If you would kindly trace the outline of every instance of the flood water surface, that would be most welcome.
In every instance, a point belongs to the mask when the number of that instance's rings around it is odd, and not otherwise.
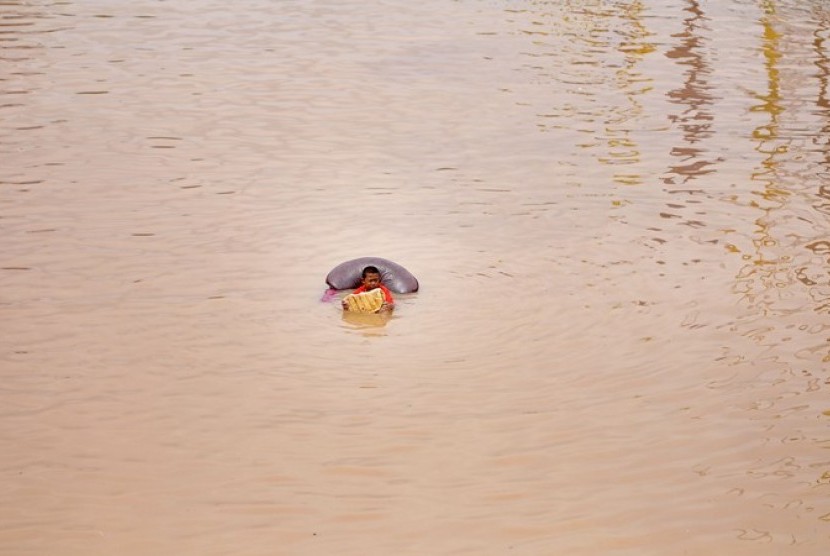
[[[580,555],[824,555],[830,548],[830,97],[830,10],[820,1],[388,1],[38,1],[0,2],[0,491],[0,553],[7,555]],[[337,302],[321,302],[327,271],[346,259],[382,256],[406,266],[421,282],[420,292],[399,296],[393,317],[343,315]]]

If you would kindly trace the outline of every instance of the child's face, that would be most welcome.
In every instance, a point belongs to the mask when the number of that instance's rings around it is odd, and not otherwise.
[[[380,285],[381,281],[380,275],[376,273],[367,273],[362,279],[362,283],[365,287],[367,292],[377,288]]]

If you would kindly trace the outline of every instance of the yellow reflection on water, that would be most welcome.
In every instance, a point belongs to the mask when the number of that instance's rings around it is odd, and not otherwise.
[[[786,285],[787,264],[791,259],[790,255],[781,255],[777,248],[779,243],[773,235],[776,212],[784,207],[789,193],[780,187],[779,167],[781,163],[780,156],[787,152],[786,146],[779,143],[779,119],[782,112],[781,86],[778,65],[781,55],[780,48],[781,34],[776,31],[773,25],[775,11],[773,3],[769,1],[764,3],[764,16],[761,20],[762,29],[761,50],[763,54],[767,86],[766,91],[753,96],[761,102],[750,109],[754,112],[760,112],[769,115],[767,120],[752,131],[752,138],[758,142],[754,149],[765,156],[749,178],[760,185],[761,189],[752,191],[756,198],[751,205],[761,210],[762,216],[755,220],[756,231],[753,238],[754,253],[742,256],[747,262],[738,275],[737,291],[743,294],[743,299],[766,315],[771,309],[770,300],[766,299],[766,294]]]
[[[826,44],[827,38],[830,34],[830,21],[822,19],[817,22],[817,27],[813,34],[813,48],[815,55],[815,65],[818,69],[818,85],[819,89],[816,103],[818,111],[823,117],[825,121],[821,128],[821,132],[815,135],[812,140],[814,145],[818,145],[821,150],[825,170],[830,170],[830,61],[830,56],[828,56]],[[830,214],[830,189],[823,187],[819,190],[819,196],[824,200],[814,207],[825,214]]]
[[[373,313],[361,313],[350,311],[342,311],[342,321],[346,324],[367,334],[374,335],[382,333],[380,329],[386,326],[391,318],[391,312]]]
[[[791,157],[791,138],[781,132],[781,117],[785,112],[780,65],[787,38],[774,27],[776,12],[774,1],[763,2],[764,14],[762,21],[762,48],[767,84],[766,92],[755,94],[760,103],[752,107],[752,112],[767,114],[767,121],[757,126],[752,133],[753,140],[758,142],[753,149],[763,155],[750,179],[761,187],[753,192],[754,199],[750,204],[763,214],[754,221],[756,229],[752,240],[755,252],[742,255],[746,263],[736,277],[735,291],[761,316],[787,317],[810,308],[817,313],[830,313],[830,296],[821,288],[827,283],[825,265],[830,259],[830,242],[792,230],[788,221],[797,211],[789,206],[802,185],[790,179],[784,167]],[[810,348],[815,352],[824,352],[822,362],[830,361],[830,352],[826,345]],[[803,296],[792,288],[796,285],[807,286]],[[827,188],[819,186],[819,199]],[[814,271],[817,264],[822,267],[818,273]],[[816,280],[817,276],[822,276],[823,284]],[[819,74],[820,83],[827,77]]]
[[[619,32],[624,36],[617,49],[623,56],[624,61],[622,66],[616,73],[615,85],[629,102],[628,106],[620,106],[606,122],[608,157],[600,157],[599,161],[608,165],[631,165],[641,162],[641,150],[632,133],[637,129],[631,124],[643,114],[643,106],[639,97],[652,91],[652,79],[644,76],[638,68],[646,56],[656,51],[656,46],[647,40],[652,34],[644,23],[644,6],[642,2],[634,2],[624,7],[620,17],[629,24]],[[613,181],[621,185],[640,185],[644,182],[640,172],[616,171],[613,176]]]
[[[572,130],[585,136],[573,142],[576,147],[593,152],[592,156],[604,167],[609,168],[609,178],[618,185],[641,185],[644,181],[643,170],[638,167],[643,161],[643,148],[635,134],[644,132],[642,122],[645,112],[643,98],[654,90],[653,80],[640,69],[646,57],[656,52],[657,48],[651,38],[654,34],[647,25],[649,10],[644,1],[625,3],[586,2],[572,0],[563,3],[547,2],[534,2],[532,20],[523,34],[535,35],[534,52],[525,54],[536,58],[555,57],[569,62],[561,66],[557,80],[570,99],[558,101],[554,107],[546,107],[539,116],[545,119],[537,125],[543,131],[568,128],[573,117],[580,121]],[[533,64],[525,66],[543,77],[549,77],[545,70],[535,59]],[[554,26],[554,31],[546,31],[544,25]]]

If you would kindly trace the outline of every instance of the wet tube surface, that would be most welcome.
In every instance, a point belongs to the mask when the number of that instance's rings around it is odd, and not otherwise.
[[[376,266],[380,272],[382,283],[394,293],[409,293],[417,291],[419,287],[418,280],[404,267],[387,259],[376,257],[362,257],[341,263],[332,269],[326,277],[326,282],[330,287],[338,290],[356,288],[360,285],[362,272],[366,266]]]

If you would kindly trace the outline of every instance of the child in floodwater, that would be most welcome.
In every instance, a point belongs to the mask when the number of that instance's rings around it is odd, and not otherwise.
[[[380,288],[384,295],[384,302],[378,312],[392,311],[394,308],[394,300],[389,289],[381,283],[381,277],[380,272],[376,266],[368,266],[363,269],[362,274],[361,284],[352,294],[358,294]],[[349,310],[348,304],[345,300],[341,300],[342,308],[347,311]]]

